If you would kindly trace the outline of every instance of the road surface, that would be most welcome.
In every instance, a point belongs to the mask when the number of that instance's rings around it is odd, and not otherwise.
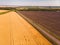
[[[11,11],[11,12],[4,14],[0,15],[0,45],[53,45],[46,39],[45,38],[45,37],[41,35],[38,31],[25,20],[15,12]],[[3,11],[4,11],[4,10],[3,9]]]

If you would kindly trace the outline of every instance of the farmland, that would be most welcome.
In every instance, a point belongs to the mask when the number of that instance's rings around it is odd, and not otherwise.
[[[25,16],[30,19],[37,24],[42,26],[47,29],[46,32],[47,30],[50,34],[51,31],[54,35],[58,36],[59,39],[60,35],[60,11],[21,11],[19,12]]]
[[[34,8],[27,8],[25,7],[21,8],[0,8],[0,9],[4,9],[0,11],[0,20],[1,18],[0,22],[2,25],[0,27],[2,26],[4,27],[0,28],[2,31],[2,32],[4,32],[4,29],[6,29],[6,32],[4,33],[8,33],[7,30],[9,31],[9,34],[7,35],[5,36],[8,37],[8,35],[11,37],[9,37],[10,41],[10,43],[8,39],[5,40],[8,40],[9,44],[11,43],[12,44],[19,44],[23,45],[21,44],[26,45],[24,44],[28,45],[27,44],[31,45],[35,44],[33,45],[38,44],[39,45],[39,44],[43,45],[43,44],[47,45],[51,45],[51,43],[55,45],[56,44],[60,44],[60,41],[57,39],[60,39],[60,34],[59,36],[60,32],[60,20],[59,22],[60,17],[60,13],[59,9],[52,9],[54,10],[50,9],[46,9]],[[36,27],[32,24],[36,24],[37,26],[37,27]],[[26,19],[22,16],[24,16],[28,19]],[[29,23],[32,21],[34,23]],[[41,27],[42,31],[40,31],[40,29]],[[3,34],[5,34],[3,33],[2,34],[1,32],[1,36]],[[2,36],[2,40],[3,38],[4,35]],[[38,27],[39,27],[39,29],[36,28]],[[47,33],[44,32],[45,30],[46,32]],[[3,42],[4,40],[1,41]],[[6,42],[5,44],[7,44]],[[24,32],[26,33],[23,33]],[[24,35],[21,35],[22,34]],[[32,39],[34,40],[31,40]]]
[[[5,11],[6,10],[2,10],[0,12],[2,11],[2,14],[4,11],[5,13],[6,11],[7,13],[1,15],[0,13],[0,40],[1,38],[0,43],[0,45],[52,45],[50,41],[49,41],[40,33],[30,24],[24,19],[15,12],[13,11],[8,12],[7,11],[9,10]]]

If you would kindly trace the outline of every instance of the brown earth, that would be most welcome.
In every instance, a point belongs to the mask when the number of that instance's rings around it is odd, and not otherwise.
[[[49,30],[47,31],[50,31],[54,33],[55,35],[60,36],[60,12],[58,11],[20,11],[20,13],[21,13],[25,16],[33,21],[38,24],[41,25],[47,29]]]

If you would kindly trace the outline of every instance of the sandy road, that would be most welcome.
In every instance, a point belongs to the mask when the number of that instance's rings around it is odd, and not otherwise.
[[[0,15],[0,45],[52,45],[49,41],[42,36],[37,30],[26,21],[15,12],[14,13],[13,11],[2,15]]]

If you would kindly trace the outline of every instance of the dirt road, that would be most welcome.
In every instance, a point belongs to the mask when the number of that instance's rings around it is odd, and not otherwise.
[[[0,45],[52,45],[49,41],[42,36],[37,30],[26,21],[15,12],[14,13],[13,11],[2,15],[0,15]]]

